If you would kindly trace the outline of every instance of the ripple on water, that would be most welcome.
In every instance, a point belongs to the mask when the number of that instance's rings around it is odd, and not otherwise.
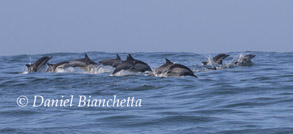
[[[33,55],[1,56],[0,60],[2,64],[0,68],[0,100],[7,100],[0,104],[0,133],[117,133],[214,133],[218,134],[265,133],[291,133],[293,129],[291,124],[292,120],[293,82],[292,53],[248,52],[231,52],[229,57],[223,62],[228,64],[241,53],[250,53],[258,55],[253,59],[254,65],[241,67],[235,66],[218,70],[208,70],[200,63],[207,59],[208,54],[182,53],[170,53],[161,52],[157,53],[133,53],[133,57],[148,63],[152,69],[164,64],[166,58],[187,66],[196,71],[197,79],[189,77],[154,77],[144,74],[123,72],[118,76],[111,76],[112,68],[99,68],[89,73],[71,70],[58,73],[36,73],[22,74],[26,69],[25,64],[30,62],[29,56],[33,61],[42,56],[54,56],[50,63],[55,63],[83,57],[84,53],[57,53]],[[131,96],[143,99],[141,108],[81,108],[77,107],[57,108],[33,108],[29,107],[23,108],[17,107],[16,98],[20,95],[27,95],[30,99],[34,95],[42,95],[47,98],[57,98],[63,95],[85,95],[97,98],[109,98],[115,95],[120,98]],[[116,53],[90,52],[89,57],[97,62],[108,57],[115,57]],[[127,53],[120,53],[122,59],[126,59]]]

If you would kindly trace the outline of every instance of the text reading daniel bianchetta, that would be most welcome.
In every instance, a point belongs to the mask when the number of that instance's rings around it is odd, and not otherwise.
[[[108,99],[102,98],[95,98],[91,96],[79,95],[76,98],[73,94],[68,97],[61,96],[60,98],[56,99],[46,98],[40,95],[34,95],[33,98],[32,107],[104,107],[108,108],[115,107],[130,107],[128,108],[135,107],[142,107],[142,99],[136,99],[135,97],[119,98],[115,95],[114,94],[112,98],[106,98]],[[29,101],[27,97],[25,96],[20,96],[17,98],[17,102],[18,106],[23,107],[28,105]]]

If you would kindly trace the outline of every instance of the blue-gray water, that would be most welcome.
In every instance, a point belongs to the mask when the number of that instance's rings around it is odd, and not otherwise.
[[[253,66],[242,66],[217,70],[196,72],[198,78],[188,77],[172,77],[164,78],[145,75],[119,76],[109,76],[111,73],[82,73],[78,72],[56,73],[35,73],[25,74],[25,64],[30,63],[30,57],[33,62],[43,56],[54,56],[49,62],[54,63],[83,57],[84,53],[56,53],[33,55],[0,56],[0,133],[98,133],[110,133],[117,134],[136,133],[145,134],[152,133],[157,134],[164,133],[220,134],[244,134],[248,133],[259,134],[287,134],[293,132],[293,64],[292,59],[293,53],[257,52],[233,52],[224,62],[228,62],[241,53],[250,53],[256,55]],[[129,96],[142,99],[142,107],[115,108],[99,107],[93,108],[65,107],[32,107],[33,95],[41,95],[45,98],[59,98],[64,95],[66,99],[71,95],[75,96],[82,95],[98,98],[111,98],[115,94],[119,98],[125,98]],[[196,71],[203,69],[200,62],[207,59],[208,54],[183,53],[133,53],[133,57],[145,61],[154,69],[164,63],[164,58],[168,58],[175,62],[183,64]],[[104,59],[115,58],[115,53],[88,52],[89,57],[97,62]],[[17,97],[24,94],[29,100],[27,107],[19,107],[16,102]],[[120,53],[124,60],[128,53]]]

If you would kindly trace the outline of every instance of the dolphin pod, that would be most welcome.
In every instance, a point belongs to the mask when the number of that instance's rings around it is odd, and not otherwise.
[[[166,58],[166,62],[165,63],[154,70],[152,70],[148,64],[140,60],[138,60],[134,58],[130,54],[128,55],[126,60],[122,60],[118,54],[117,54],[115,59],[108,59],[100,61],[97,63],[93,61],[89,58],[87,54],[85,54],[85,58],[77,59],[69,61],[65,61],[54,64],[51,64],[47,62],[53,57],[42,57],[32,64],[26,64],[27,68],[28,68],[27,72],[40,72],[43,67],[47,64],[48,66],[46,72],[56,72],[57,69],[65,69],[71,67],[77,67],[82,69],[85,71],[90,71],[100,65],[108,66],[112,66],[115,70],[111,73],[114,75],[121,71],[140,72],[144,73],[145,72],[149,73],[150,75],[157,76],[162,76],[166,77],[173,76],[177,77],[180,76],[188,76],[197,77],[190,68],[181,64],[171,62],[170,60]],[[233,64],[239,66],[249,66],[253,64],[251,60],[256,55],[250,54],[244,56],[240,56],[236,63],[235,61]],[[213,57],[212,62],[215,62],[217,64],[222,64],[224,59],[228,57],[230,55],[224,54],[218,54],[217,56]],[[205,64],[203,65],[210,65],[209,61],[205,61],[201,63]]]

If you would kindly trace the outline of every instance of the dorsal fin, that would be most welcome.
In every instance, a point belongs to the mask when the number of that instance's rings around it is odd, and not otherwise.
[[[166,64],[172,64],[174,63],[169,60],[170,59],[165,58],[166,62]]]
[[[85,58],[86,60],[90,60],[87,54],[85,52]]]
[[[132,54],[128,54],[127,60],[129,61],[133,61],[135,59],[130,55]]]
[[[116,57],[117,55],[116,59],[118,60],[121,60],[120,56],[117,54]]]

